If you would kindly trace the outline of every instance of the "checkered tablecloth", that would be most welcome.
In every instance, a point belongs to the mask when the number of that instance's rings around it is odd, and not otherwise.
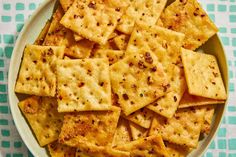
[[[7,88],[8,69],[14,44],[25,22],[39,5],[44,0],[0,0],[0,157],[29,157],[33,156],[28,150],[19,135],[14,124],[10,110],[8,101]],[[211,18],[219,28],[219,34],[224,45],[227,57],[229,68],[229,75],[230,79],[229,84],[229,89],[230,89],[228,106],[220,128],[215,139],[211,144],[204,156],[207,157],[236,157],[236,85],[236,0],[200,0],[201,3],[207,11]]]

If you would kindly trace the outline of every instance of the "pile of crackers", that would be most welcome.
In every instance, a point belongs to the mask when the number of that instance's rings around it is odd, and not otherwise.
[[[51,157],[67,156],[74,157],[134,157],[185,156],[193,150],[197,148],[200,136],[209,134],[216,104],[224,104],[227,97],[225,88],[215,56],[198,51],[200,46],[212,37],[218,30],[196,0],[177,0],[171,3],[165,0],[61,0],[52,18],[46,24],[34,44],[26,45],[14,92],[31,95],[27,98],[19,102],[19,107],[26,118],[41,147],[47,146]]]

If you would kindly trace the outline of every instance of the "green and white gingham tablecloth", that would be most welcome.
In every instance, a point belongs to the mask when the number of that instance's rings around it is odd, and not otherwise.
[[[9,65],[14,44],[25,22],[39,5],[44,0],[0,0],[0,157],[29,157],[33,156],[26,147],[19,135],[14,124],[10,110],[9,105],[7,91],[7,81]],[[201,3],[207,11],[211,18],[219,28],[219,34],[224,45],[226,52],[229,67],[230,85],[230,95],[226,113],[216,137],[208,149],[204,156],[209,157],[236,157],[236,0],[200,0]]]

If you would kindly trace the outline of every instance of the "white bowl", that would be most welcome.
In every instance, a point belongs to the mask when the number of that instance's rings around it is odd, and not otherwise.
[[[26,23],[18,38],[17,42],[16,42],[12,56],[9,70],[8,87],[8,92],[11,111],[14,121],[19,133],[23,140],[26,145],[34,156],[39,157],[49,156],[45,148],[40,147],[31,129],[26,120],[21,113],[20,109],[18,107],[18,102],[26,97],[24,95],[16,94],[14,91],[15,84],[20,66],[23,52],[25,45],[29,43],[33,43],[48,19],[50,19],[53,12],[55,10],[57,1],[55,0],[45,0]],[[217,57],[220,68],[227,91],[228,91],[228,69],[226,60],[223,48],[221,43],[217,35],[216,35],[200,48],[205,52],[213,54]],[[211,142],[215,135],[220,125],[221,119],[223,118],[223,114],[226,107],[226,103],[217,106],[215,114],[214,119],[213,125],[210,133],[207,137],[202,137],[202,138],[197,149],[196,149],[188,155],[194,157],[201,156],[207,148]]]

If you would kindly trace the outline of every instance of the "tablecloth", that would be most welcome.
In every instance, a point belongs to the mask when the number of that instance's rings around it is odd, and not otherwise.
[[[33,156],[24,144],[17,131],[10,111],[7,92],[7,81],[9,65],[14,44],[25,22],[39,5],[44,0],[0,0],[0,156],[5,157],[31,157]],[[230,79],[229,84],[229,100],[226,112],[217,135],[210,145],[204,156],[207,157],[236,157],[236,85],[236,15],[236,0],[200,0],[200,2],[208,13],[210,17],[216,24],[219,28],[219,34],[226,52],[229,69],[229,75]]]

